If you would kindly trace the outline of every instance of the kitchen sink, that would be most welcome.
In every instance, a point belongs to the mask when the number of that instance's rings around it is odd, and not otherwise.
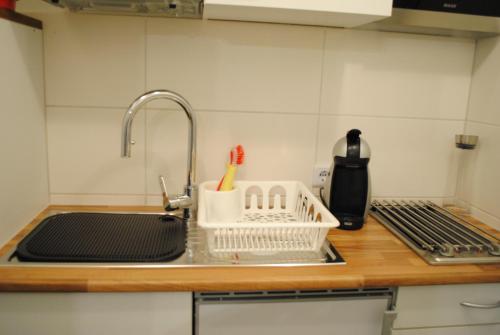
[[[113,213],[70,212],[53,215],[46,218],[19,243],[16,250],[16,257],[22,261],[73,262],[149,262],[174,260],[184,253],[186,236],[186,222],[176,216],[155,214]]]
[[[283,252],[261,255],[238,253],[221,253],[216,255],[209,253],[204,230],[197,226],[196,220],[182,220],[177,216],[183,212],[174,212],[170,214],[145,212],[113,212],[99,213],[87,211],[71,212],[52,210],[42,219],[40,224],[17,245],[0,257],[0,267],[9,266],[34,267],[112,267],[161,268],[223,266],[297,266],[342,265],[345,261],[330,242],[326,240],[319,252]],[[165,251],[172,249],[170,245],[162,245],[162,241],[168,243],[168,238],[145,233],[140,230],[152,230],[144,222],[155,227],[155,220],[163,220],[168,223],[180,224],[183,229],[179,229],[175,232],[183,236],[172,239],[178,242],[182,238],[182,248],[176,245],[175,252],[162,259]],[[91,225],[83,224],[81,220],[90,220],[95,225],[104,222],[124,220],[129,223],[114,226],[121,233],[120,241],[88,231]],[[50,223],[55,219],[65,223],[64,231],[59,233],[59,242],[54,245],[61,250],[45,247],[41,238],[37,238],[38,233],[50,235],[51,231]],[[107,259],[85,244],[92,240],[101,243],[109,243],[118,248],[104,248]],[[43,247],[32,256],[33,248],[28,247],[39,242]],[[109,229],[98,228],[101,234],[113,234],[111,224]],[[86,259],[72,259],[75,255],[88,257]],[[86,236],[84,241],[76,239],[77,236]],[[61,220],[62,219],[77,219],[81,221]],[[138,257],[137,250],[140,256],[147,256],[142,259]],[[135,244],[129,249],[128,244]],[[81,251],[87,247],[86,253]],[[70,256],[61,252],[69,252]],[[136,255],[130,252],[136,250]],[[160,231],[160,235],[166,232]],[[150,247],[156,243],[156,247]]]

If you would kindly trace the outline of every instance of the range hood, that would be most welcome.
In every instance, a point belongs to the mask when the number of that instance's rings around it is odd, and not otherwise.
[[[401,32],[474,38],[481,38],[495,36],[500,33],[500,1],[496,0],[394,0],[392,16],[386,19],[362,26],[356,28],[375,30]]]
[[[49,3],[57,6],[67,8],[72,11],[99,14],[137,15],[154,16],[180,17],[185,18],[202,18],[203,0],[43,0]]]

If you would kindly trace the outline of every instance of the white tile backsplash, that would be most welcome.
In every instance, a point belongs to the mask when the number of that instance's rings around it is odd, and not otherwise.
[[[10,239],[49,204],[49,184],[48,180],[45,108],[43,93],[43,36],[40,30],[6,20],[0,18],[0,40],[2,45],[0,53],[0,157],[0,246]]]
[[[477,121],[496,125],[500,125],[500,114],[499,110],[500,102],[500,37],[481,40],[478,42],[472,81],[468,119],[472,121]]]
[[[89,194],[83,193],[73,194],[61,193],[63,194],[52,193],[50,197],[51,204],[64,205],[80,205],[84,206],[86,205],[90,206],[97,205],[120,206],[138,206],[147,204],[144,194],[136,195],[114,194]],[[162,205],[161,196],[155,205]]]
[[[315,138],[317,122],[317,116],[285,114],[242,113],[220,112],[198,113],[200,123],[198,142],[199,146],[198,177],[200,181],[220,179],[225,171],[225,165],[229,157],[229,151],[232,146],[239,144],[243,145],[245,149],[245,163],[238,172],[238,178],[252,180],[300,180],[310,187],[315,153]]]
[[[148,20],[147,39],[148,46],[147,57],[147,89],[167,88],[179,92],[189,100],[194,108],[203,110],[281,112],[292,113],[317,113],[319,102],[322,50],[324,33],[322,29],[271,24],[259,24],[212,21],[155,19]]]
[[[187,122],[176,104],[154,102],[138,115],[134,127],[137,142],[131,161],[118,158],[121,120],[125,107],[139,94],[149,89],[161,88],[177,91],[192,103],[198,118],[198,181],[221,178],[230,146],[240,143],[247,149],[247,161],[238,176],[243,179],[298,179],[310,186],[314,163],[331,163],[330,151],[335,141],[353,126],[362,129],[373,150],[372,173],[374,195],[442,198],[454,195],[457,175],[456,151],[453,146],[453,134],[463,131],[475,43],[470,40],[401,34],[283,25],[170,19],[64,14],[57,12],[44,15],[50,169],[52,202],[96,204],[137,203],[159,204],[158,174],[167,174],[170,193],[181,192],[185,183]]]
[[[496,229],[496,230],[500,230],[500,217],[496,216],[493,215],[473,206],[470,206],[470,213],[473,217],[486,224]]]
[[[259,180],[301,180],[310,186],[313,164],[317,116],[251,113],[215,112],[196,112],[198,124],[197,181],[218,180],[223,176],[231,147],[240,144],[244,146],[246,152],[244,165],[237,172],[237,178]],[[187,121],[182,112],[165,110],[148,110],[147,182],[149,195],[157,195],[161,193],[158,182],[158,174],[165,173],[167,177],[167,186],[170,193],[181,193],[186,182],[187,132]],[[153,202],[157,203],[157,199],[153,198]]]
[[[472,215],[487,223],[500,229],[500,209],[497,202],[500,197],[500,152],[499,148],[500,140],[500,115],[499,111],[500,101],[500,37],[478,40],[476,51],[470,93],[470,98],[465,133],[479,136],[479,142],[475,149],[470,151],[462,151],[460,158],[460,176],[457,195],[458,199],[470,208]]]
[[[454,135],[462,130],[464,121],[446,121],[386,118],[378,118],[321,115],[320,119],[317,164],[323,164],[332,162],[332,150],[333,146],[339,138],[345,136],[348,130],[355,127],[362,131],[362,136],[368,143],[371,149],[372,157],[369,164],[372,186],[373,197],[450,197],[454,195],[457,178],[457,152],[454,147]]]
[[[125,110],[117,109],[50,107],[47,110],[47,123],[49,155],[49,165],[51,188],[52,194],[114,194],[145,195],[145,174],[144,170],[145,160],[145,113],[138,113],[134,120],[132,138],[137,142],[132,148],[132,158],[120,158],[121,128],[122,120]]]
[[[462,184],[460,188],[459,197],[466,200],[472,206],[489,214],[500,218],[500,209],[499,205],[500,191],[500,174],[499,170],[500,162],[500,152],[499,148],[500,140],[500,126],[487,125],[474,122],[467,122],[467,132],[473,134],[479,134],[480,138],[477,146],[475,150],[462,152],[462,158],[464,167]]]
[[[124,107],[129,105],[133,99],[145,91],[145,19],[136,17],[118,17],[103,15],[89,15],[75,14],[64,12],[44,16],[45,57],[46,75],[46,99],[47,105]]]
[[[147,194],[161,194],[159,183],[159,175],[166,177],[168,194],[175,194],[182,193],[187,181],[188,122],[184,112],[180,110],[155,109],[157,110],[147,110],[146,155],[146,176]]]
[[[406,34],[333,29],[328,29],[326,37],[321,106],[321,113],[328,114],[405,117],[461,120],[465,119],[475,42],[468,40]]]

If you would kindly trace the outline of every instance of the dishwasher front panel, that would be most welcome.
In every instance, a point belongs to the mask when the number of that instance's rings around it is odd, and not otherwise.
[[[335,295],[331,294],[302,294],[298,292],[270,295],[265,292],[246,293],[241,296],[236,295],[203,297],[195,294],[195,335],[275,335],[279,334],[296,335],[343,335],[347,334],[366,335],[381,335],[384,312],[391,308],[392,304],[393,290],[388,291],[367,294],[359,291],[348,294]]]

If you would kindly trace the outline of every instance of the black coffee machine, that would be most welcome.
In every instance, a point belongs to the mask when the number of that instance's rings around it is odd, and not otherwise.
[[[365,221],[367,215],[371,197],[370,180],[368,165],[371,153],[369,146],[364,140],[360,138],[361,131],[357,129],[353,129],[347,132],[346,137],[340,139],[335,145],[333,149],[333,162],[322,195],[322,200],[332,213],[340,222],[339,229],[354,230],[361,229]]]

